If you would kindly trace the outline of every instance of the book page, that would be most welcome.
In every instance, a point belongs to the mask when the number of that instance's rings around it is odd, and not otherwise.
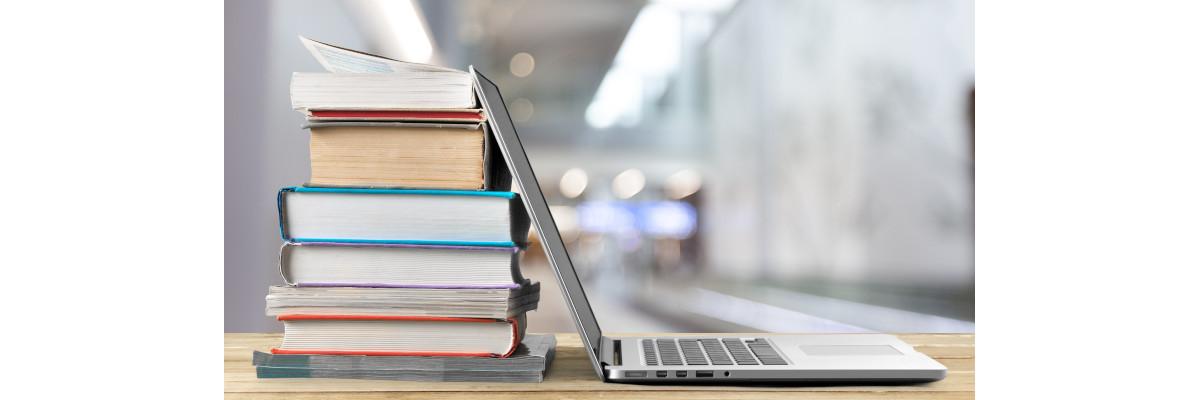
[[[385,73],[426,71],[451,72],[462,72],[457,70],[424,64],[399,61],[371,54],[343,48],[320,42],[300,36],[300,40],[318,62],[329,72],[342,73]]]

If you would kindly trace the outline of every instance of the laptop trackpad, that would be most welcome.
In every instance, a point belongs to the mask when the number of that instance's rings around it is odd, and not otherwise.
[[[808,356],[874,356],[897,355],[903,355],[903,353],[889,345],[802,345],[798,347]]]

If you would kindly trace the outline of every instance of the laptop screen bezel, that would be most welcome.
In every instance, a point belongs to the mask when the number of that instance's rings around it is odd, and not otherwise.
[[[582,342],[587,348],[589,357],[598,376],[604,378],[600,355],[602,333],[554,221],[550,210],[512,122],[498,87],[471,66],[470,71],[475,76],[475,88],[488,120],[490,129],[513,177],[513,184],[519,187],[527,211],[537,232],[548,259],[557,277],[569,310],[575,320]]]

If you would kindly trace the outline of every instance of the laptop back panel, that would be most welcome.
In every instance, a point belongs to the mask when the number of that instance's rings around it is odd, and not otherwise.
[[[598,376],[604,377],[601,362],[602,334],[565,247],[516,131],[499,90],[490,80],[471,67],[470,71],[475,76],[476,90],[489,122],[488,128],[492,133],[512,175],[514,185],[519,188],[532,223],[536,229],[548,259],[557,277],[569,310],[573,314],[579,333]]]

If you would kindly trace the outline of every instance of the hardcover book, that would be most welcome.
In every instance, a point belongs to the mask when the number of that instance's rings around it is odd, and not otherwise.
[[[510,192],[477,191],[296,187],[280,189],[277,200],[281,235],[285,241],[299,242],[412,244],[425,245],[515,247],[527,240],[530,222],[518,194]]]
[[[490,150],[490,135],[485,135],[484,125],[479,123],[467,124],[359,121],[311,122],[304,126],[311,131],[310,158],[311,177],[308,186],[409,188],[432,189],[462,189],[477,190],[486,188],[488,176],[507,173],[507,169],[491,160],[499,155]]]
[[[525,281],[518,266],[519,247],[423,245],[378,243],[288,242],[281,247],[279,264],[281,276],[287,284],[302,286],[329,286],[431,288],[483,288],[516,289]]]
[[[285,324],[282,345],[270,350],[274,354],[364,355],[372,356],[509,357],[523,338],[526,323],[524,314],[505,320],[477,318],[415,316],[334,315],[284,314],[276,318]]]

